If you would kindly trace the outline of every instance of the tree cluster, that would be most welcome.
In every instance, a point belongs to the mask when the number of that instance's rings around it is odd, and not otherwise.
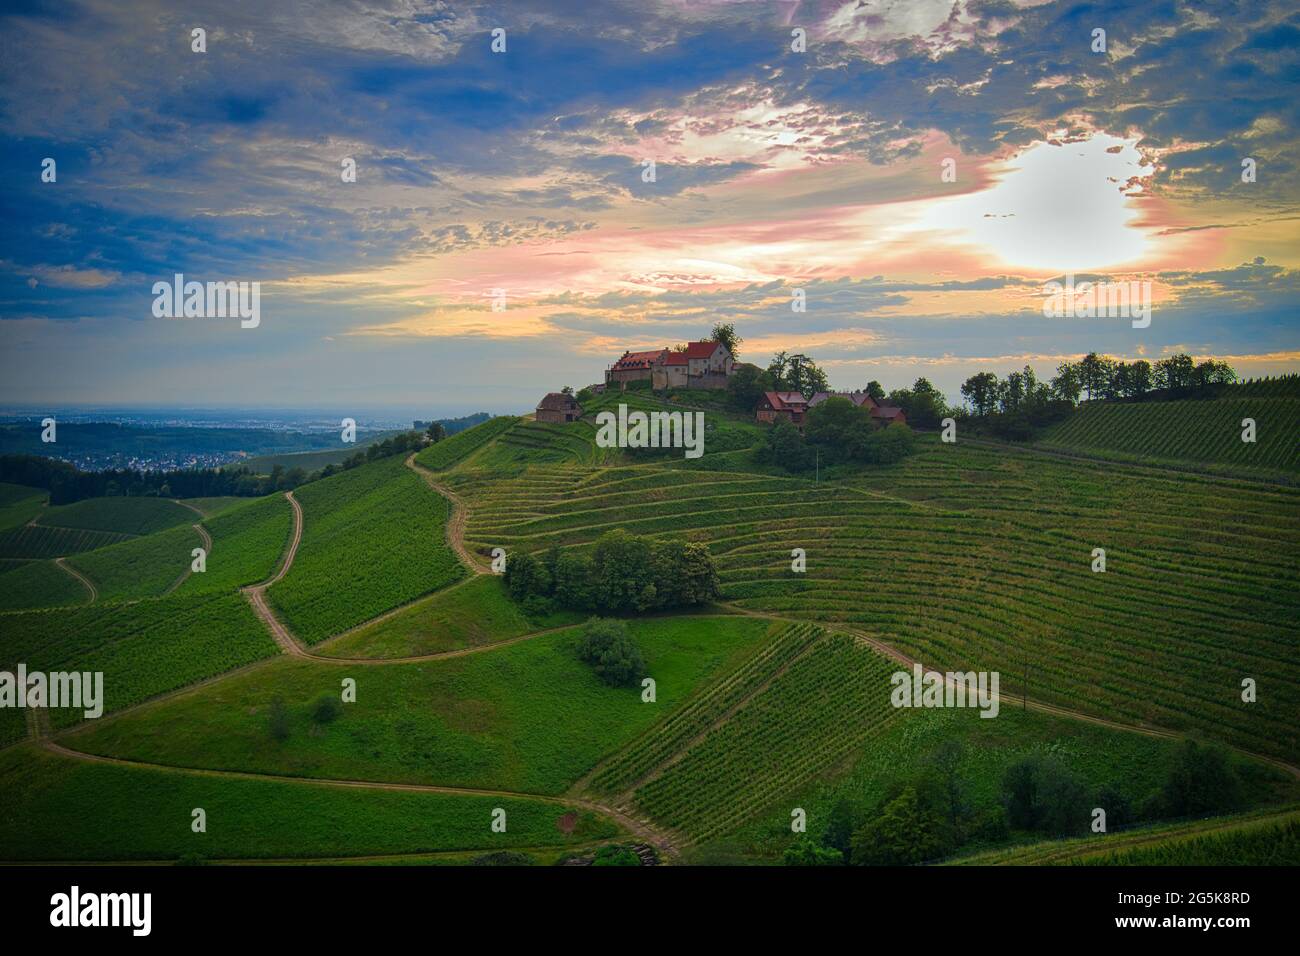
[[[715,561],[705,544],[673,540],[656,540],[617,529],[600,536],[590,555],[553,548],[540,558],[525,552],[508,557],[504,581],[511,595],[532,614],[545,614],[555,606],[613,614],[627,614],[704,604],[717,598],[721,590]]]
[[[775,465],[793,473],[807,472],[819,466],[830,466],[852,462],[871,464],[891,464],[911,454],[915,439],[910,428],[902,423],[894,423],[882,428],[871,417],[870,410],[841,397],[833,397],[811,409],[805,417],[803,432],[788,422],[779,420],[766,432],[765,443],[755,451],[760,463]]]

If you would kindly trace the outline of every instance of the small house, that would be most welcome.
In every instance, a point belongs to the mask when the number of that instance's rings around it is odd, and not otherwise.
[[[547,393],[536,408],[535,421],[562,424],[576,421],[582,416],[582,409],[572,394],[558,392]]]
[[[800,392],[782,392],[770,391],[764,393],[756,409],[756,421],[770,423],[780,420],[784,420],[801,427],[809,403]]]

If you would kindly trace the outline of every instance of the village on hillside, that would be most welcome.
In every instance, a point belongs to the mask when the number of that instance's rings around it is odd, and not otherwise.
[[[576,395],[570,389],[546,394],[536,406],[535,417],[540,422],[563,424],[579,420],[583,413],[580,397],[584,394],[602,394],[614,387],[626,392],[629,388],[648,388],[655,392],[682,390],[726,390],[738,375],[754,381],[765,372],[757,366],[736,361],[733,352],[734,333],[726,326],[718,326],[712,339],[689,342],[676,347],[634,351],[627,350],[606,369],[603,382],[589,386]],[[873,424],[883,427],[894,423],[907,424],[907,417],[903,409],[865,391],[837,392],[823,388],[809,389],[809,395],[799,389],[759,389],[752,410],[756,422],[770,424],[783,420],[801,430],[809,410],[832,398],[842,398],[869,412]]]

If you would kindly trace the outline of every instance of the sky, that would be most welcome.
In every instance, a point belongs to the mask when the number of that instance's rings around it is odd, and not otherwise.
[[[596,383],[621,352],[705,338],[716,321],[735,324],[742,359],[765,365],[778,350],[812,355],[836,388],[905,387],[924,375],[955,399],[966,376],[1032,366],[1043,376],[1089,350],[1152,361],[1177,351],[1229,361],[1243,377],[1300,371],[1300,143],[1300,12],[1293,3],[1041,2],[1025,0],[829,0],[825,2],[514,0],[509,2],[98,2],[9,3],[0,19],[0,402],[7,405],[399,408],[440,413],[525,411],[547,391]],[[156,317],[153,286],[180,273],[189,281],[260,283],[260,320]],[[1127,316],[1044,317],[1045,284],[1069,276],[1076,282],[1150,282],[1151,324],[1137,329]]]

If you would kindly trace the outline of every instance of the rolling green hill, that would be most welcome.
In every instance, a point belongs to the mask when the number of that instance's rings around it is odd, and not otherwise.
[[[52,527],[75,528],[135,535],[144,535],[194,521],[196,516],[192,510],[165,498],[116,496],[86,499],[72,504],[47,508],[39,517],[39,524]]]
[[[446,438],[423,449],[417,456],[417,462],[432,471],[440,471],[449,468],[518,423],[520,419],[513,416],[499,416]]]
[[[1215,399],[1128,403],[1104,402],[1082,404],[1070,417],[1047,431],[1039,443],[1043,448],[1119,454],[1136,461],[1157,463],[1183,461],[1210,463],[1219,469],[1238,469],[1242,474],[1300,473],[1300,448],[1296,447],[1300,429],[1300,397],[1224,397]],[[1256,422],[1256,442],[1242,442],[1243,420],[1249,418]]]
[[[296,494],[304,512],[304,531],[300,548],[290,573],[267,591],[269,601],[301,639],[312,644],[461,578],[466,573],[444,539],[449,506],[415,472],[405,467],[401,456],[393,456],[303,486]]]
[[[0,482],[0,531],[25,524],[40,513],[49,496],[48,491],[8,483]]]

